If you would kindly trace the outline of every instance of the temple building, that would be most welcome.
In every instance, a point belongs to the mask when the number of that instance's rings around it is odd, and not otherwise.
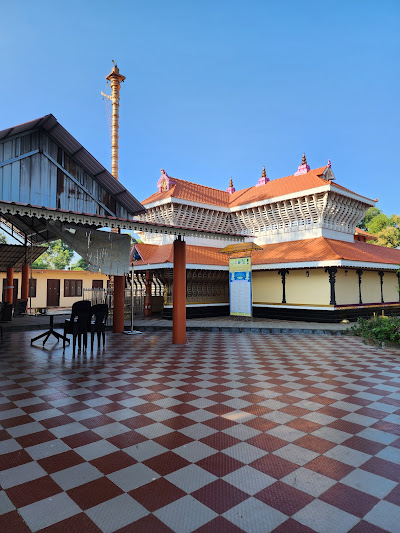
[[[400,314],[399,272],[400,250],[382,247],[366,242],[375,238],[357,227],[369,207],[374,206],[377,201],[357,193],[337,183],[330,162],[321,168],[310,169],[304,154],[303,159],[296,172],[284,178],[269,180],[264,167],[261,176],[253,186],[237,191],[232,181],[225,191],[171,177],[163,170],[157,184],[157,191],[141,203],[148,209],[139,217],[142,221],[219,233],[246,235],[248,241],[260,245],[262,249],[252,253],[252,288],[253,316],[308,320],[333,321],[377,313]],[[228,257],[219,252],[230,243],[219,236],[215,240],[186,237],[187,290],[186,299],[188,317],[229,315],[229,274]],[[151,235],[142,233],[140,237],[143,242],[135,245],[132,260],[137,278],[164,287],[163,316],[171,317],[173,286],[173,235]]]

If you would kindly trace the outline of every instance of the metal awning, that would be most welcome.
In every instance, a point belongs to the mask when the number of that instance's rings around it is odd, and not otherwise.
[[[0,141],[9,139],[27,132],[42,129],[89,174],[100,184],[102,188],[106,191],[132,216],[145,212],[146,208],[100,163],[62,126],[52,114],[50,114],[28,122],[0,131]]]
[[[0,244],[0,272],[6,272],[9,267],[14,268],[14,271],[20,272],[23,264],[30,264],[40,257],[47,249],[47,247],[39,246],[30,247],[24,248],[26,246],[6,244]]]
[[[59,238],[59,234],[52,230],[52,224],[56,223],[67,224],[74,224],[82,227],[93,228],[113,228],[136,232],[144,232],[154,234],[172,235],[185,237],[186,236],[214,239],[223,239],[242,243],[245,237],[234,233],[222,233],[191,229],[127,219],[122,219],[110,216],[105,216],[48,208],[13,202],[0,201],[0,222],[5,221],[27,235],[35,235],[34,243],[48,242]]]

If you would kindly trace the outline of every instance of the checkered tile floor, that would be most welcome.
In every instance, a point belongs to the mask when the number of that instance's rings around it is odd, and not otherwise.
[[[33,333],[9,333],[0,345],[0,531],[9,533],[42,532],[222,532],[355,533],[400,532],[400,352],[364,346],[358,339],[317,336],[277,336],[192,332],[187,346],[171,346],[171,334],[149,332],[139,336],[108,335],[105,349],[74,359],[68,350],[63,358],[59,344],[45,349],[28,345]]]

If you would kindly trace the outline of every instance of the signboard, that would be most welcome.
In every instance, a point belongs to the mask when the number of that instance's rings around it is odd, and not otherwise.
[[[230,315],[252,317],[252,295],[251,272],[251,257],[246,257],[244,258],[233,258],[229,259],[229,278],[230,300]]]

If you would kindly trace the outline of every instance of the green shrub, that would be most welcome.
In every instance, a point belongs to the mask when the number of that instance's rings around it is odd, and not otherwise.
[[[353,335],[361,336],[365,340],[369,342],[378,343],[389,342],[400,345],[400,318],[398,317],[376,316],[378,317],[367,318],[359,318],[357,323],[350,329]]]

